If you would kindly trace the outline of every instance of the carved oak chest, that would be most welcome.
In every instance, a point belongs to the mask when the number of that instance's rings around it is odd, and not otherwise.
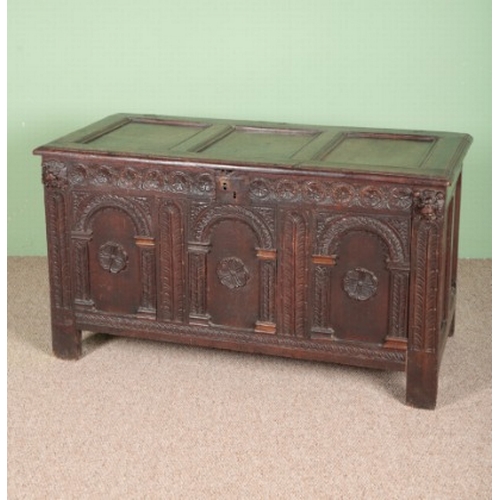
[[[447,337],[453,334],[454,326],[462,161],[472,140],[467,134],[361,129],[120,114],[110,117],[35,150],[42,158],[50,276],[53,350],[60,358],[78,358],[81,353],[81,330],[86,330],[188,344],[407,372],[407,404],[432,409],[436,404],[438,370]]]

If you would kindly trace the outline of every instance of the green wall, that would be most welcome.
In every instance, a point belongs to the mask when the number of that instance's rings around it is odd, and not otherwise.
[[[31,156],[33,148],[110,114],[122,112],[282,121],[315,124],[455,131],[470,133],[475,139],[465,162],[460,257],[491,258],[491,4],[485,0],[188,0],[145,0],[133,3],[116,0],[11,0],[8,5],[8,255],[42,255],[46,253],[39,157]]]

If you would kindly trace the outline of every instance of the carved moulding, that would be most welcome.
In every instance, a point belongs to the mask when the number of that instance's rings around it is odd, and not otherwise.
[[[399,369],[404,370],[406,358],[406,352],[402,351],[370,348],[339,342],[322,342],[294,336],[266,335],[259,332],[249,333],[218,325],[216,326],[217,340],[221,342],[234,341],[241,345],[246,344],[253,346],[257,345],[297,349],[334,356],[345,357],[352,365],[352,358],[365,362],[385,363],[390,362]],[[127,316],[88,311],[76,311],[76,322],[83,327],[121,333],[128,331],[138,331],[149,333],[156,339],[167,338],[171,335],[182,342],[184,337],[188,343],[190,338],[208,339],[212,342],[214,338],[210,330],[210,326],[206,329],[199,329],[196,323],[191,324],[155,322]]]

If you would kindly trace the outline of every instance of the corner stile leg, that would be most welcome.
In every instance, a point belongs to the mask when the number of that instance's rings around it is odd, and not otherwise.
[[[425,190],[415,195],[415,208],[416,212],[412,232],[412,265],[410,281],[410,297],[409,332],[407,370],[407,391],[406,398],[407,404],[419,408],[434,409],[436,405],[438,382],[439,356],[438,356],[440,328],[440,278],[440,254],[442,245],[444,196],[443,191]]]
[[[64,322],[52,323],[52,347],[54,355],[62,359],[72,359],[76,360],[80,358],[82,353],[82,331],[76,328],[73,321],[68,321]]]

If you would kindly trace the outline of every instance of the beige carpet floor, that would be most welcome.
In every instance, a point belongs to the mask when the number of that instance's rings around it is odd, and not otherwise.
[[[51,355],[46,258],[9,258],[8,269],[8,499],[430,499],[491,499],[491,261],[460,260],[456,335],[448,342],[441,369],[437,410],[415,410],[404,405],[405,374],[391,373],[99,335],[87,336],[81,361],[61,361]]]

